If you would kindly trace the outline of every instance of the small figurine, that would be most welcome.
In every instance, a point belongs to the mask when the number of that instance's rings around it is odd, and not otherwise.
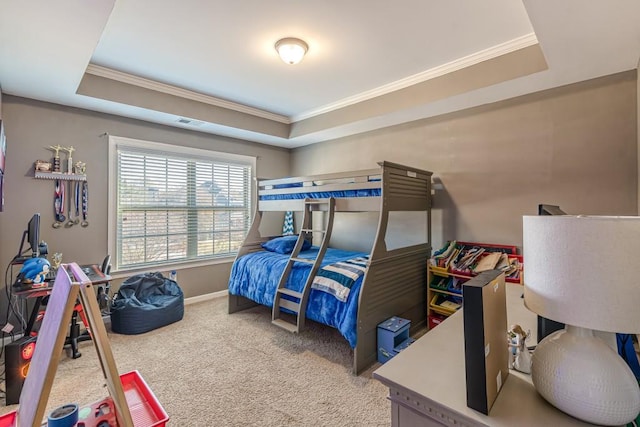
[[[30,258],[25,261],[18,275],[16,282],[13,286],[20,290],[24,289],[40,287],[47,285],[45,281],[46,276],[49,271],[50,265],[49,261],[44,258],[37,257],[35,258]]]
[[[57,271],[62,261],[62,253],[57,252],[53,254],[52,259],[52,265],[53,271]]]
[[[74,168],[75,174],[84,175],[86,172],[86,163],[79,161],[78,160],[75,164]]]
[[[528,339],[530,335],[530,330],[526,334],[520,325],[516,324],[511,326],[507,334],[508,338],[508,344],[510,348],[510,357],[509,366],[513,369],[527,374],[531,373],[531,355],[526,346],[526,339]]]

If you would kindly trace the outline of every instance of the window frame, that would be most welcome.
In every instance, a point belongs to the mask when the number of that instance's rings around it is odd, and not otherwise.
[[[114,269],[111,273],[126,273],[140,271],[148,271],[155,268],[164,270],[232,262],[236,255],[213,257],[202,259],[192,259],[181,261],[172,261],[154,264],[149,264],[139,267],[119,267],[119,254],[117,250],[117,222],[118,152],[119,148],[128,149],[139,149],[153,151],[160,155],[189,155],[213,161],[247,165],[250,169],[249,204],[248,208],[250,216],[247,232],[248,232],[255,213],[256,199],[256,157],[252,156],[229,153],[164,143],[141,140],[118,136],[109,135],[108,150],[108,197],[107,208],[108,212],[107,237],[107,245],[108,251],[112,256]]]

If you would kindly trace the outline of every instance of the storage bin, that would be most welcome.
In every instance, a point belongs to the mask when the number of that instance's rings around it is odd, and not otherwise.
[[[447,317],[443,315],[437,314],[430,314],[428,317],[428,326],[429,330],[433,329],[434,328],[444,321]]]
[[[430,302],[430,308],[440,314],[447,316],[454,314],[457,310],[457,308],[451,307],[447,305],[449,304],[442,305],[443,302],[449,301],[445,295],[436,293]],[[450,301],[461,305],[461,300],[460,302],[454,301]]]
[[[431,288],[441,290],[447,290],[449,283],[451,279],[452,278],[434,275],[433,276],[430,285]]]

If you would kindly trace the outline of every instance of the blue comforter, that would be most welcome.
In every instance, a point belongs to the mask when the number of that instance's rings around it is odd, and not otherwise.
[[[246,297],[260,304],[272,307],[276,288],[289,256],[267,251],[258,251],[238,258],[233,265],[229,282],[229,293]],[[307,318],[336,328],[347,340],[352,348],[355,348],[357,337],[357,314],[359,293],[363,277],[359,277],[352,286],[346,302],[341,302],[330,294],[313,288],[310,292],[306,314]],[[311,266],[310,264],[295,262],[288,280],[286,287],[297,291],[301,291]],[[346,251],[335,249],[327,249],[322,266],[369,254],[358,252]],[[299,253],[299,258],[315,258],[319,248],[314,246],[310,249]]]

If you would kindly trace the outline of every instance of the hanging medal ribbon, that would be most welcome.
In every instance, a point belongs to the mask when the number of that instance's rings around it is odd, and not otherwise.
[[[82,211],[83,221],[81,222],[81,226],[86,228],[89,224],[87,219],[88,215],[88,184],[85,180],[82,185]]]
[[[79,182],[75,182],[74,185],[75,185],[74,190],[74,200],[75,214],[75,218],[74,223],[79,225],[80,221],[80,210],[81,190],[81,186]]]
[[[68,221],[64,225],[68,228],[80,223],[80,197],[81,199],[80,190],[80,185],[78,181],[69,182],[70,190],[73,184],[73,197],[70,197],[69,200]]]
[[[65,194],[64,189],[64,184],[60,180],[55,180],[54,204],[55,216],[56,221],[52,224],[54,228],[59,228],[65,220],[64,211],[64,198]]]
[[[72,227],[75,223],[73,216],[74,209],[73,204],[74,200],[73,195],[73,189],[72,185],[74,185],[74,182],[69,181],[68,184],[68,191],[70,192],[70,196],[68,200],[68,209],[67,222],[64,224],[66,228]]]

